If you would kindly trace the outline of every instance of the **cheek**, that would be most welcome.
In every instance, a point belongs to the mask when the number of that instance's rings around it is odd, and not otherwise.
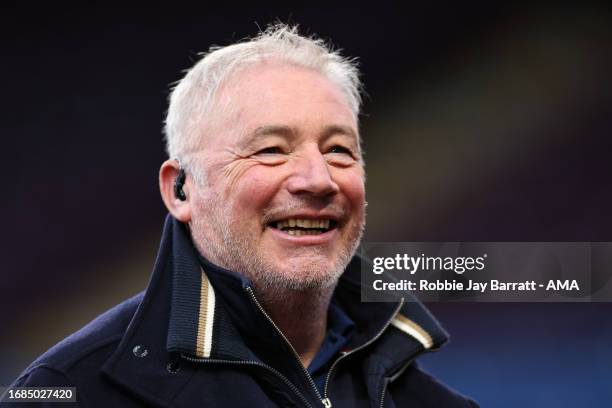
[[[255,160],[246,159],[233,162],[223,167],[219,183],[222,186],[221,193],[227,205],[233,208],[237,208],[242,211],[254,208],[269,195],[271,175]]]
[[[274,175],[269,172],[261,171],[255,168],[251,168],[244,176],[240,181],[232,185],[232,191],[229,191],[229,195],[233,198],[234,208],[243,214],[249,214],[258,213],[270,203],[277,191],[278,183],[275,182]]]
[[[363,171],[359,170],[348,172],[340,172],[341,174],[336,175],[335,180],[342,192],[346,197],[353,211],[363,210],[365,201],[365,184],[363,175]]]

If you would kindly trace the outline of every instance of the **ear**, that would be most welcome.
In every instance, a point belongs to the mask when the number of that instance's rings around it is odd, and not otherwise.
[[[169,212],[178,220],[184,223],[189,223],[191,220],[191,210],[190,195],[188,189],[188,183],[186,182],[183,187],[186,196],[186,200],[182,201],[175,196],[174,187],[175,180],[179,173],[180,168],[179,161],[172,159],[170,160],[166,160],[162,165],[159,174],[159,183],[162,199]]]

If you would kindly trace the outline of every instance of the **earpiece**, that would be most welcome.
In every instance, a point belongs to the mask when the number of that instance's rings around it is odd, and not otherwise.
[[[185,181],[186,175],[184,170],[181,166],[181,168],[179,168],[179,172],[174,182],[174,193],[176,198],[182,201],[185,201],[187,197],[186,196],[183,190],[183,188]]]

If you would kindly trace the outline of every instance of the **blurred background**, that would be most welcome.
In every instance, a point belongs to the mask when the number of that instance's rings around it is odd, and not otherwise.
[[[579,2],[561,5],[507,2],[469,3],[431,3],[400,7],[378,3],[345,6],[269,7],[247,4],[129,8],[112,8],[85,4],[72,8],[5,3],[0,14],[2,135],[4,171],[2,261],[0,276],[0,385],[8,385],[36,356],[111,306],[145,288],[155,256],[165,212],[158,193],[157,171],[165,157],[161,131],[169,86],[212,44],[224,45],[249,35],[276,19],[300,24],[304,33],[316,33],[341,47],[346,55],[359,57],[368,95],[361,124],[366,149],[368,208],[367,241],[612,241],[612,186],[610,156],[612,152],[612,10],[601,4]],[[474,397],[483,407],[605,407],[612,399],[612,304],[479,304],[429,304],[453,338],[447,349],[420,359],[423,367],[460,392]]]

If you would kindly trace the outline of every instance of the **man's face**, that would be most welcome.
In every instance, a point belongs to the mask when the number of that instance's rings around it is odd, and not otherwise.
[[[230,78],[217,94],[218,105],[226,108],[215,110],[216,123],[208,128],[196,160],[205,175],[204,184],[195,186],[196,192],[191,198],[193,204],[191,230],[198,249],[212,262],[245,275],[253,281],[256,288],[271,290],[288,289],[299,290],[327,287],[335,283],[352,256],[360,240],[365,220],[364,172],[358,138],[357,123],[341,90],[320,73],[286,64],[267,62],[244,70]]]

